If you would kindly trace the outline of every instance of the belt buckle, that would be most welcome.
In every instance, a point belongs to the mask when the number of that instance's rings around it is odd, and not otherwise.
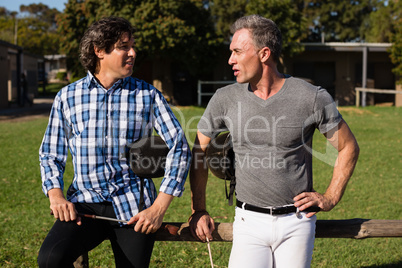
[[[271,210],[271,216],[276,215],[277,215],[276,211],[277,213],[277,207],[272,207]]]
[[[277,207],[271,207],[269,210],[271,211],[270,215],[273,216],[278,214],[276,212],[277,208]]]

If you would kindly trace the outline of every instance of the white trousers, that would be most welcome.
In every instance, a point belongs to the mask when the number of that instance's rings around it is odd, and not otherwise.
[[[282,215],[273,216],[266,214],[249,211],[236,207],[235,218],[233,225],[233,243],[229,263],[229,268],[285,268],[310,267],[313,251],[315,235],[315,231],[316,215],[308,219],[303,212],[297,214],[293,213]]]

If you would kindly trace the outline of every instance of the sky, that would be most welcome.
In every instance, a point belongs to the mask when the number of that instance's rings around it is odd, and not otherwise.
[[[19,14],[19,9],[20,5],[28,5],[33,3],[37,4],[41,3],[46,5],[50,8],[55,8],[59,10],[61,13],[64,9],[65,5],[68,1],[69,0],[0,0],[0,5],[1,7],[5,7],[8,11],[17,11]]]

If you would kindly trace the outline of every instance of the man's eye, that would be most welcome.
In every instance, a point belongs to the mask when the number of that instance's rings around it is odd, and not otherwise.
[[[120,50],[128,50],[131,48],[128,46],[118,46],[117,48]]]

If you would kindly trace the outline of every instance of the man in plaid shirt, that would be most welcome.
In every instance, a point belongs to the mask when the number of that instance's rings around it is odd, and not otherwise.
[[[174,196],[182,196],[191,156],[189,147],[182,128],[160,92],[151,85],[141,80],[131,77],[136,56],[134,48],[133,28],[126,19],[111,17],[102,19],[89,27],[80,43],[80,61],[88,71],[87,76],[61,89],[55,98],[46,131],[39,151],[43,191],[49,198],[51,211],[57,220],[43,243],[39,253],[38,261],[39,267],[70,267],[77,257],[94,248],[106,239],[110,240],[115,257],[116,267],[148,267],[155,239],[154,233],[161,225],[166,211]],[[149,136],[154,129],[166,143],[169,149],[165,167],[165,173],[158,194],[151,179],[143,177],[143,186],[140,179],[129,167],[127,156],[128,146],[142,137]],[[74,168],[74,178],[65,198],[63,192],[64,185],[63,178],[68,151],[70,151]],[[128,225],[79,217],[78,213],[110,217],[128,221]],[[143,190],[144,210],[140,211],[141,187]]]

